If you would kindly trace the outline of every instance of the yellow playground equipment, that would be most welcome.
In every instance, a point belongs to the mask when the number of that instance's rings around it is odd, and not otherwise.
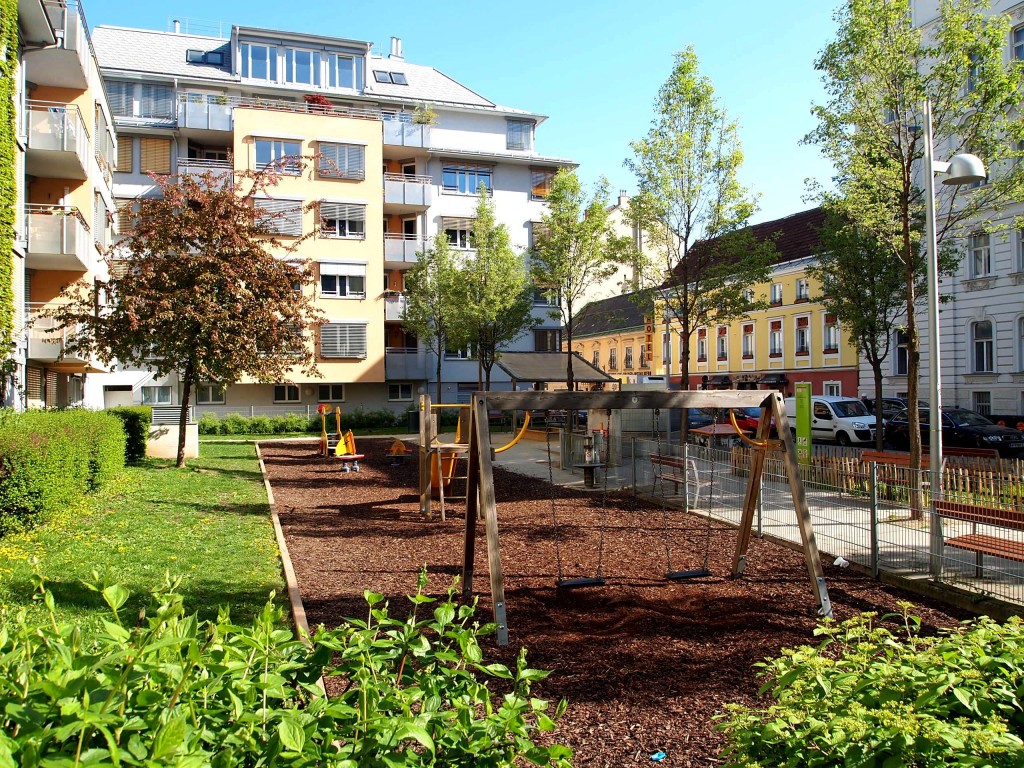
[[[365,458],[364,455],[358,453],[354,436],[351,429],[343,434],[341,430],[341,407],[335,407],[334,411],[336,432],[332,435],[327,432],[327,417],[331,410],[328,405],[321,405],[318,409],[321,419],[321,435],[319,451],[319,455],[339,459],[342,463],[342,472],[360,471],[359,461]]]

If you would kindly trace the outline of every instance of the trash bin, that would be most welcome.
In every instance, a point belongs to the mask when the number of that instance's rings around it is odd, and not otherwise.
[[[408,431],[411,433],[419,433],[419,411],[410,411],[407,413],[408,417]]]

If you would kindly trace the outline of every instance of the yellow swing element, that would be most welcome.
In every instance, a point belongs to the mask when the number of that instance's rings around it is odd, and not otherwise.
[[[327,415],[330,411],[330,406],[322,405],[317,409],[321,416],[322,426],[320,448],[320,456],[330,456],[342,460],[342,472],[360,471],[359,462],[365,456],[357,452],[355,439],[351,429],[343,434],[341,430],[341,410],[339,406],[334,409],[336,433],[336,438],[329,437],[326,425]]]

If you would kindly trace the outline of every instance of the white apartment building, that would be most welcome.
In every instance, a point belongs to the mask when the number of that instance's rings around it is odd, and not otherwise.
[[[317,302],[331,321],[315,341],[322,378],[295,377],[275,384],[240,383],[225,390],[213,382],[199,388],[197,411],[254,413],[315,412],[319,404],[406,410],[419,387],[434,379],[436,359],[402,329],[404,274],[435,235],[444,232],[455,247],[471,251],[472,217],[480,184],[491,191],[498,221],[508,227],[515,248],[529,249],[534,225],[540,221],[551,176],[571,161],[542,155],[535,149],[535,132],[545,116],[498,105],[432,67],[407,62],[396,37],[387,56],[374,55],[371,43],[338,37],[234,26],[227,38],[172,32],[100,26],[93,35],[120,142],[113,191],[121,206],[158,192],[148,173],[175,174],[251,168],[281,155],[331,153],[341,174],[318,173],[310,180],[288,179],[273,193],[276,206],[320,201],[320,217],[296,215],[294,235],[316,227],[316,236],[299,245],[298,255],[318,262]],[[86,400],[95,407],[122,402],[178,404],[180,387],[174,379],[156,380],[149,372],[119,371],[105,377],[91,377]],[[443,401],[465,400],[477,386],[477,361],[466,351],[451,350],[443,356]],[[558,322],[539,298],[535,314],[542,324],[509,347],[518,350],[557,349]],[[495,367],[492,387],[511,385]]]
[[[990,235],[980,230],[961,244],[963,256],[956,274],[941,280],[940,294],[951,299],[940,305],[941,352],[943,404],[963,406],[986,415],[1007,416],[1024,414],[1024,230],[1014,229],[1011,222],[1024,214],[1024,200],[991,214],[988,220],[1004,232]],[[992,13],[1008,13],[1013,26],[1005,46],[1005,60],[1024,61],[1024,2],[993,1]],[[903,395],[906,391],[907,360],[904,341],[897,332],[883,383],[886,394]],[[937,0],[913,0],[911,7],[915,26],[926,28],[939,16]],[[922,340],[921,375],[928,376],[927,317],[923,297],[918,316]],[[861,393],[869,394],[872,379],[870,368],[861,362]],[[943,146],[936,146],[936,159],[949,159]]]

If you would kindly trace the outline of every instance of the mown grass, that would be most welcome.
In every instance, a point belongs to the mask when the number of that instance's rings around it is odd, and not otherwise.
[[[284,593],[281,566],[266,496],[253,446],[246,443],[204,444],[201,457],[179,471],[168,462],[152,461],[130,468],[102,494],[88,499],[34,531],[0,540],[0,608],[26,607],[45,615],[34,603],[32,577],[37,570],[55,596],[61,618],[90,622],[103,613],[103,599],[84,585],[96,570],[104,583],[121,583],[132,592],[128,617],[147,604],[150,587],[161,584],[166,574],[180,579],[187,612],[198,611],[201,617],[214,618],[220,605],[228,605],[234,619],[248,621],[265,603],[270,592]]]

